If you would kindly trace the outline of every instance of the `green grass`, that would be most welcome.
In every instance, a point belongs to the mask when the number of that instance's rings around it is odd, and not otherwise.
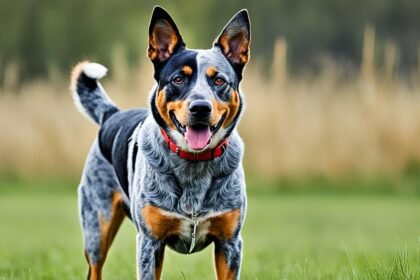
[[[243,233],[244,243],[244,256],[241,277],[245,279],[420,279],[420,197],[409,196],[338,194],[259,194],[254,191],[250,194],[247,219]],[[42,188],[19,184],[0,187],[0,279],[85,279],[87,266],[83,254],[81,234],[78,220],[76,190],[63,191],[63,187],[54,187],[54,183]],[[135,231],[130,222],[126,220],[111,249],[104,271],[106,279],[135,279]],[[164,279],[213,279],[212,247],[200,253],[186,256],[167,250],[164,268]]]

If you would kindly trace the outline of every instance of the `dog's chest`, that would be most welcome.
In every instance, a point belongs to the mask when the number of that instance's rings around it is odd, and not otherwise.
[[[230,210],[225,212],[208,214],[204,216],[192,216],[188,217],[178,214],[165,211],[155,206],[147,205],[142,210],[142,216],[148,231],[157,239],[165,242],[175,250],[181,253],[190,253],[201,250],[214,240],[227,240],[233,237],[239,224],[240,214],[239,209]]]

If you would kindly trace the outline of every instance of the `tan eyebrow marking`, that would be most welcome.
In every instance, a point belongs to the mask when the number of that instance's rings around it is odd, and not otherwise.
[[[184,74],[189,76],[192,75],[193,71],[191,67],[187,65],[186,65],[184,66],[183,66],[182,70]]]
[[[207,76],[212,77],[214,77],[216,75],[217,71],[215,67],[211,66],[207,68],[206,72]]]

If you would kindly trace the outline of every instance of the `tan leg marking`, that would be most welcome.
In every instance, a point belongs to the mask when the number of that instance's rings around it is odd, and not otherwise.
[[[88,279],[91,280],[101,280],[102,278],[102,270],[103,264],[99,265],[97,265],[92,264],[89,268],[89,272]]]
[[[85,250],[85,256],[87,261],[89,265],[88,275],[87,279],[90,280],[101,280],[102,278],[102,269],[103,263],[95,264],[91,264],[87,253]]]
[[[114,192],[112,199],[111,218],[107,221],[100,213],[99,216],[100,236],[101,236],[100,244],[101,254],[101,258],[99,262],[95,264],[91,264],[86,253],[86,255],[89,265],[89,269],[88,280],[98,280],[102,279],[102,268],[106,258],[109,249],[120,226],[125,216],[123,202],[123,198],[122,194],[118,192]]]
[[[114,192],[112,200],[112,209],[110,221],[106,221],[101,215],[99,221],[100,221],[101,237],[101,246],[102,256],[104,260],[117,232],[120,227],[125,216],[123,202],[123,198],[122,194],[118,192]]]
[[[215,252],[215,268],[216,272],[217,280],[227,280],[234,279],[234,273],[229,267],[227,263],[223,252]]]
[[[164,253],[165,247],[164,247],[160,250],[163,250],[159,253],[161,253],[161,258],[159,262],[159,263],[156,264],[155,271],[155,279],[157,280],[161,279],[161,276],[163,268]]]
[[[177,218],[169,216],[164,214],[160,208],[150,205],[146,205],[141,211],[141,212],[146,224],[155,238],[159,240],[164,240],[169,236],[178,234],[180,230],[181,221]]]

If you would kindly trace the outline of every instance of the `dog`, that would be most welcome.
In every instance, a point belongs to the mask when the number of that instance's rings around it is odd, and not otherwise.
[[[162,7],[155,7],[152,13],[149,31],[148,56],[153,64],[156,84],[150,95],[149,108],[122,111],[117,108],[98,81],[106,75],[107,69],[98,63],[82,62],[74,67],[71,78],[71,89],[77,106],[90,118],[100,126],[99,133],[88,154],[78,189],[80,218],[83,232],[85,255],[89,266],[88,279],[101,279],[103,266],[110,246],[125,216],[133,222],[137,230],[136,257],[138,279],[161,279],[165,247],[169,247],[179,253],[190,254],[201,250],[214,242],[214,260],[217,279],[239,279],[242,255],[242,244],[241,231],[245,218],[247,202],[244,173],[242,165],[243,143],[235,129],[243,112],[244,102],[239,86],[245,66],[250,57],[250,25],[248,12],[242,9],[227,23],[210,50],[193,50],[187,48],[174,21]]]

